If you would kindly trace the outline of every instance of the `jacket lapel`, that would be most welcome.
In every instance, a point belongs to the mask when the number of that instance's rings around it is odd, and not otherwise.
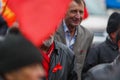
[[[73,49],[76,54],[76,50],[77,52],[80,51],[81,47],[81,42],[85,41],[83,40],[84,38],[82,37],[84,37],[82,28],[80,27],[82,26],[78,26],[77,33],[77,35],[76,40],[74,45],[74,49]],[[79,49],[78,50],[78,48],[79,48]]]
[[[59,37],[62,43],[66,44],[65,35],[65,33],[63,27],[63,22],[62,22],[59,27],[59,28],[56,33],[58,36],[59,34]]]
[[[85,41],[84,40],[83,41],[84,37],[83,31],[80,25],[79,27],[78,25],[77,34],[76,40],[74,46],[74,50],[73,48],[74,52],[78,51],[76,52],[80,51],[81,47],[81,42]],[[59,37],[62,43],[66,44],[65,35],[65,33],[63,28],[63,24],[62,22],[59,28],[56,33],[58,36],[59,34]],[[79,49],[78,50],[78,48],[79,48]]]

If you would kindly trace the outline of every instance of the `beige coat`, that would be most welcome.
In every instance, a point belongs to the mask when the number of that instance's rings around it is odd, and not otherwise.
[[[88,50],[91,45],[93,38],[93,34],[89,31],[83,27],[81,26],[80,26],[76,29],[78,29],[77,33],[78,31],[77,35],[76,42],[75,42],[73,50],[75,54],[76,60],[76,62],[75,63],[77,68],[76,68],[78,76],[78,79],[81,80],[81,74],[84,62],[86,55],[86,54]],[[65,44],[66,44],[65,35],[63,28],[63,24],[61,24],[59,28],[55,34],[55,40],[56,40]]]

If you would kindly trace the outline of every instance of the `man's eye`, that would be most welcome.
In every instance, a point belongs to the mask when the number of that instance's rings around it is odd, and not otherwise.
[[[79,11],[80,15],[81,14],[85,13],[83,11]]]
[[[76,10],[72,10],[71,13],[76,13],[77,11]]]

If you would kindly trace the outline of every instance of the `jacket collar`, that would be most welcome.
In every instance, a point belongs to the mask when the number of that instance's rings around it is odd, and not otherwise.
[[[54,53],[58,55],[59,53],[59,47],[57,41],[54,41],[55,48],[54,49]]]
[[[62,43],[66,44],[65,35],[63,25],[63,20],[59,26],[58,30],[56,31],[56,35],[57,33],[60,37],[62,41]]]
[[[109,35],[106,39],[106,43],[114,50],[118,50],[118,48],[117,44],[113,43],[114,42],[110,39]]]

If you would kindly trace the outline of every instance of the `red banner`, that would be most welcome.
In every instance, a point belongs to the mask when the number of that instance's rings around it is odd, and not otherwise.
[[[8,4],[12,11],[14,11],[15,14],[20,24],[20,31],[24,34],[26,38],[33,42],[36,46],[39,46],[42,42],[44,40],[55,31],[58,25],[64,16],[70,1],[72,0],[9,0],[8,3]]]

